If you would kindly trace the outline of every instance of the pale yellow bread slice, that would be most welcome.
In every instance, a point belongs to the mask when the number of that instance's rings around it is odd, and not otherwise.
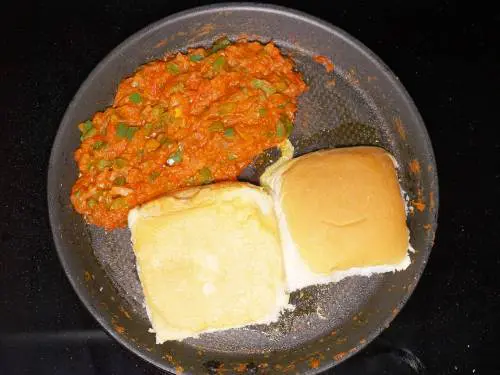
[[[277,320],[281,311],[287,306],[289,297],[285,290],[285,278],[277,223],[271,198],[263,189],[244,183],[224,183],[189,189],[170,196],[163,197],[130,211],[128,221],[140,279],[144,292],[146,305],[157,343],[197,336],[202,333],[241,327],[252,324],[267,323]]]
[[[288,292],[311,285],[332,282],[351,275],[365,275],[404,269],[411,263],[408,255],[409,243],[409,232],[406,225],[405,203],[401,191],[393,157],[382,148],[374,147],[350,147],[315,152],[281,163],[265,172],[261,179],[261,184],[271,190],[279,223],[283,250]]]

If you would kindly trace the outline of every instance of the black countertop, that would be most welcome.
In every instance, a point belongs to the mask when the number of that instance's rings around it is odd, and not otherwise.
[[[424,374],[419,360],[429,374],[500,374],[498,361],[494,356],[500,353],[498,316],[500,291],[500,223],[498,197],[500,182],[500,147],[496,118],[500,87],[498,33],[499,14],[471,3],[463,9],[450,1],[378,2],[346,1],[342,2],[279,2],[322,18],[342,28],[363,42],[386,62],[400,79],[415,101],[427,125],[437,157],[441,199],[437,237],[427,268],[413,296],[389,328],[365,350],[330,372],[337,374]],[[46,201],[46,172],[51,145],[64,111],[77,89],[92,69],[114,46],[139,29],[171,13],[194,6],[195,2],[116,0],[96,2],[34,2],[27,1],[3,6],[0,67],[1,117],[0,155],[2,175],[0,179],[0,374],[158,374],[162,373],[125,350],[105,334],[79,301],[60,266],[50,233]],[[383,349],[387,343],[398,350],[387,352]]]

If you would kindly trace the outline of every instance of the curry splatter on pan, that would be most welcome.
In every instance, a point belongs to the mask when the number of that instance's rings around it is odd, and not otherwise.
[[[83,84],[66,111],[54,143],[48,172],[48,202],[54,239],[63,266],[78,295],[94,316],[111,335],[133,352],[161,368],[174,372],[197,373],[280,373],[285,371],[316,373],[335,365],[361,349],[388,325],[412,293],[427,261],[436,229],[438,194],[436,168],[431,144],[422,120],[411,99],[393,74],[372,52],[341,30],[303,13],[272,6],[229,4],[194,9],[168,17],[133,35],[114,50],[99,64]],[[79,144],[78,124],[111,103],[118,83],[142,64],[165,54],[197,46],[208,46],[222,35],[234,40],[244,36],[250,40],[274,41],[284,53],[292,57],[310,88],[300,99],[295,128],[291,137],[297,155],[324,148],[351,145],[380,145],[391,151],[397,158],[402,186],[407,193],[411,209],[408,220],[414,252],[411,266],[402,272],[366,277],[352,277],[335,284],[308,288],[291,295],[296,308],[274,324],[203,335],[199,338],[156,345],[154,334],[148,333],[149,323],[142,304],[143,300],[127,229],[106,232],[88,225],[70,204],[70,190],[77,176],[73,153]],[[241,178],[255,182],[265,166],[276,156],[271,151],[247,169]],[[329,72],[313,58],[317,56],[327,56],[335,65],[334,72]]]

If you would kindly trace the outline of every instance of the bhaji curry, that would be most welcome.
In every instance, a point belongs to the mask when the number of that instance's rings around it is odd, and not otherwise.
[[[235,180],[245,167],[260,153],[283,142],[290,134],[297,106],[297,98],[307,88],[301,76],[294,68],[292,60],[283,56],[273,43],[264,44],[242,41],[232,43],[227,39],[220,39],[209,49],[194,49],[145,64],[132,75],[120,83],[112,106],[94,115],[92,119],[79,124],[81,144],[74,156],[79,168],[79,177],[72,189],[71,200],[77,212],[83,214],[88,222],[109,230],[125,226],[129,209],[180,188],[225,180]]]

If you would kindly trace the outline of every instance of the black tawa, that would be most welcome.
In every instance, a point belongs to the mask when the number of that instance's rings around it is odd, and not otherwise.
[[[335,27],[308,15],[281,7],[241,4],[237,3],[197,8],[170,16],[136,33],[111,52],[94,70],[80,88],[66,111],[53,145],[48,174],[48,202],[53,236],[62,263],[69,279],[83,303],[104,328],[125,347],[158,367],[173,372],[198,373],[235,372],[245,373],[320,372],[339,363],[358,351],[377,336],[388,325],[411,295],[426,264],[434,239],[437,221],[438,199],[437,172],[430,140],[422,120],[410,97],[394,75],[373,53],[352,37]],[[293,313],[284,315],[277,323],[202,335],[198,338],[156,345],[143,305],[143,297],[135,269],[135,260],[130,244],[128,230],[105,231],[87,224],[72,208],[69,197],[78,172],[72,155],[79,145],[78,124],[111,104],[118,83],[145,62],[191,47],[208,46],[221,35],[236,40],[242,37],[263,42],[274,41],[283,52],[294,60],[309,87],[308,91],[300,97],[295,127],[291,137],[297,155],[325,148],[358,145],[377,145],[385,148],[394,155],[399,165],[398,174],[409,205],[408,223],[411,245],[416,251],[410,254],[412,262],[406,271],[366,277],[352,277],[335,284],[309,288],[292,294],[291,299],[296,308]],[[256,182],[263,169],[276,155],[271,150],[246,169],[241,179]],[[336,66],[331,73],[312,59],[319,55],[328,57]]]

